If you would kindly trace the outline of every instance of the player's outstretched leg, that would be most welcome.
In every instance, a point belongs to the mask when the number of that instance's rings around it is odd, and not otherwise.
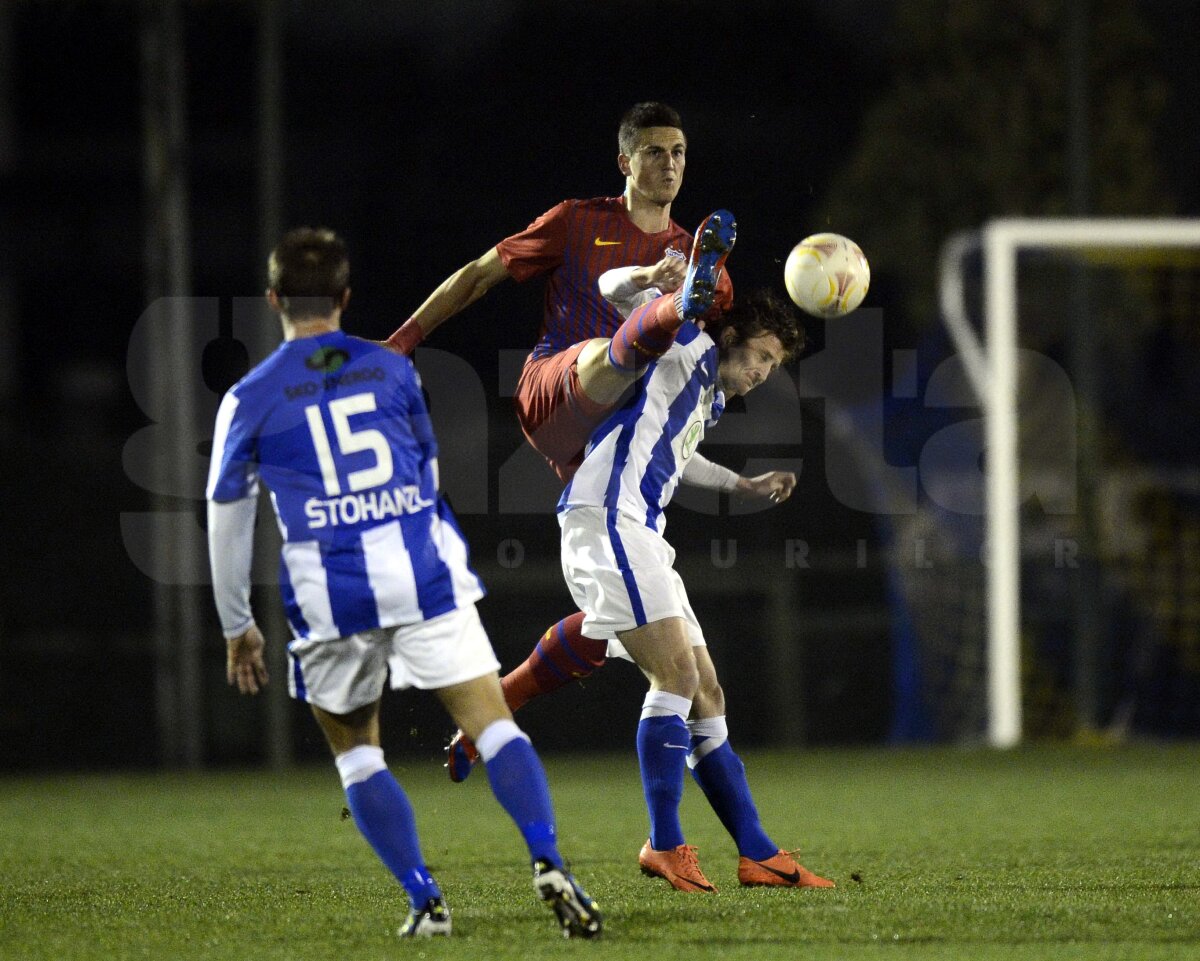
[[[508,708],[514,712],[530,700],[587,677],[605,663],[608,641],[589,638],[582,635],[583,614],[577,612],[551,626],[542,636],[526,661],[502,678],[500,682]],[[448,743],[446,767],[451,781],[459,783],[466,779],[478,757],[474,744],[459,730]]]
[[[669,349],[683,323],[700,317],[712,306],[717,283],[736,238],[736,224],[730,211],[720,210],[708,216],[697,230],[683,285],[674,294],[667,294],[635,309],[614,335],[609,345],[608,360],[612,367],[636,374]]]
[[[720,820],[736,843],[740,855],[738,871],[739,882],[745,886],[835,887],[834,883],[813,873],[795,861],[793,855],[782,850],[764,831],[746,777],[744,764],[729,744],[726,719],[722,716],[689,721],[690,747],[687,762],[694,778]]]
[[[538,897],[552,908],[565,937],[594,938],[602,932],[602,918],[594,901],[565,869],[557,847],[555,819],[544,770],[528,738],[511,719],[492,721],[476,739],[479,753],[485,764],[492,790],[496,798],[518,827],[527,844],[533,866],[533,884]]]
[[[386,766],[381,747],[360,745],[336,756],[335,761],[355,824],[378,856],[407,891],[411,907],[408,917],[398,932],[401,937],[425,937],[451,934],[451,919],[437,884],[425,865],[419,846],[412,809],[407,797]]]
[[[515,711],[534,698],[550,693],[571,683],[585,679],[605,663],[608,643],[605,639],[588,638],[582,634],[583,612],[577,612],[559,621],[546,630],[525,662],[501,678],[501,687],[510,710]]]

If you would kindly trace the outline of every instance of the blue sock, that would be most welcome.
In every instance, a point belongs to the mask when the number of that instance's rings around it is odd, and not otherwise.
[[[689,740],[688,730],[683,718],[675,714],[642,717],[639,722],[637,734],[637,748],[645,798],[650,816],[650,844],[654,850],[668,850],[685,843],[678,811],[682,795]]]
[[[776,854],[779,848],[764,831],[747,781],[744,764],[726,740],[719,747],[704,755],[692,769],[693,777],[702,790],[721,822],[735,841],[740,855],[756,860],[765,860]],[[693,748],[704,739],[697,738],[693,742]]]
[[[377,772],[368,778],[348,786],[345,791],[351,813],[358,828],[378,856],[405,888],[413,905],[420,908],[430,898],[441,897],[441,892],[424,864],[417,835],[413,811],[405,793],[387,769]]]
[[[485,766],[493,794],[518,827],[528,847],[531,861],[545,860],[557,867],[563,866],[557,846],[554,814],[545,772],[531,743],[523,736],[511,737],[489,760],[484,753],[485,738],[481,736],[477,746],[485,757]]]

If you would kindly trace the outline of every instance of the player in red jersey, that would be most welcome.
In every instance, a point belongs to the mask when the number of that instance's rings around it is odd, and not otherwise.
[[[524,434],[565,483],[579,464],[586,439],[649,361],[669,348],[681,321],[678,298],[669,295],[681,285],[694,238],[670,218],[671,206],[682,184],[687,144],[678,113],[663,103],[647,102],[634,105],[623,117],[618,132],[618,166],[626,181],[622,196],[563,201],[445,279],[385,343],[408,355],[435,329],[509,276],[520,282],[545,275],[544,312],[538,339],[522,370],[514,403]],[[605,661],[607,643],[581,635],[582,614],[576,613],[549,627],[525,662],[501,680],[510,709],[590,674]],[[645,289],[655,287],[667,294],[637,309],[627,320],[599,292],[598,279],[606,270],[635,266],[634,280]],[[732,287],[721,258],[713,300],[714,309],[727,309],[732,302]],[[473,745],[451,752],[450,777],[459,781],[469,772]]]
[[[668,248],[689,255],[693,236],[670,218],[670,209],[682,182],[686,159],[686,141],[677,112],[662,103],[638,103],[627,112],[620,124],[618,166],[627,181],[622,196],[562,201],[520,232],[505,239],[448,277],[386,343],[407,355],[432,331],[508,277],[521,281],[546,275],[544,312],[538,340],[523,369],[515,401],[519,421],[530,443],[543,455],[564,482],[572,475],[591,430],[639,373],[626,358],[612,359],[606,342],[622,327],[623,317],[599,293],[597,278],[610,268],[648,265],[638,277],[646,286],[674,292],[684,277],[684,261],[666,256]],[[726,310],[732,302],[732,284],[722,270],[713,305]],[[670,327],[673,304],[668,302],[654,312],[667,314],[664,326]],[[667,330],[660,351],[669,348],[674,333]],[[645,336],[645,315],[637,317]]]

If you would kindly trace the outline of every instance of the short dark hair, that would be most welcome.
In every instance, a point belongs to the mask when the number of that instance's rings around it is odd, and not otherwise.
[[[775,334],[784,349],[784,362],[794,359],[806,346],[806,333],[798,312],[793,306],[768,289],[759,289],[738,297],[730,309],[713,317],[706,318],[706,331],[717,341],[726,328],[732,328],[735,334],[734,345],[761,334]]]
[[[349,260],[345,243],[334,231],[324,228],[300,227],[287,232],[271,253],[268,264],[269,287],[279,299],[284,313],[290,316],[326,316],[339,306],[349,283]]]
[[[664,103],[649,101],[635,104],[625,113],[621,120],[618,133],[619,152],[630,157],[636,148],[638,135],[641,130],[652,127],[674,127],[682,130],[681,118],[677,111]]]

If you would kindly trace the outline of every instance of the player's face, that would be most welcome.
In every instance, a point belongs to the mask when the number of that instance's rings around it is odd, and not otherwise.
[[[641,130],[632,155],[621,155],[618,159],[622,170],[627,176],[630,188],[643,199],[655,204],[665,206],[674,200],[681,186],[685,163],[686,141],[681,130],[673,127],[652,127]]]
[[[785,354],[783,346],[776,335],[771,332],[753,336],[732,346],[723,346],[718,367],[718,378],[722,388],[727,395],[744,395],[762,383],[783,362]],[[731,340],[734,332],[728,329],[722,339]]]

